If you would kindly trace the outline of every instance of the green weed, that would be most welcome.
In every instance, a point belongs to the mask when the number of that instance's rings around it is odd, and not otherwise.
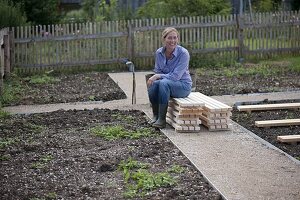
[[[107,127],[103,126],[99,126],[95,127],[90,130],[92,134],[102,137],[108,140],[113,140],[122,138],[137,139],[141,138],[142,137],[147,137],[152,135],[152,133],[150,129],[144,128],[141,129],[136,131],[131,131],[125,130],[125,128],[119,125],[115,125],[117,126],[109,126]]]
[[[0,119],[4,119],[8,118],[11,114],[9,112],[5,111],[0,108]]]
[[[49,76],[45,74],[41,75],[35,75],[27,78],[23,78],[28,81],[30,82],[28,83],[35,84],[46,84],[58,82],[60,81],[60,79],[52,77],[53,76]]]
[[[121,114],[113,114],[112,117],[120,121],[124,121],[128,123],[132,123],[136,120],[135,119],[133,116]]]
[[[9,155],[3,155],[1,156],[0,157],[0,161],[6,161],[10,159],[12,157]]]
[[[176,173],[180,174],[180,173],[184,172],[184,168],[180,167],[182,166],[176,165],[174,165],[167,171],[171,173]]]
[[[3,149],[18,142],[19,140],[16,138],[0,138],[0,149]]]
[[[89,97],[90,102],[91,101],[95,101],[95,97],[96,96],[92,95],[90,96]]]
[[[127,198],[141,197],[145,195],[147,191],[150,191],[158,188],[163,187],[171,186],[176,184],[176,182],[175,178],[171,176],[168,172],[163,172],[153,173],[148,170],[150,166],[149,164],[141,163],[137,162],[139,161],[132,160],[132,158],[130,158],[126,161],[122,161],[119,166],[119,170],[122,170],[126,185],[126,191],[123,195]],[[178,169],[180,168],[175,167]]]
[[[12,78],[4,82],[4,87],[1,97],[0,95],[0,99],[1,105],[9,105],[9,103],[13,102],[19,99],[21,95],[25,90],[20,81],[18,78],[19,77],[13,76],[15,77],[10,77]]]

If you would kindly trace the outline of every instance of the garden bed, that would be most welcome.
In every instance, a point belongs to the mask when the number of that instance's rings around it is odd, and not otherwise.
[[[139,111],[127,111],[100,109],[82,111],[74,110],[27,115],[17,115],[4,119],[0,119],[0,156],[1,184],[0,199],[85,199],[89,198],[100,199],[123,199],[130,196],[134,199],[141,199],[141,194],[147,199],[220,199],[220,195],[209,185],[195,168],[179,150],[163,135],[149,127],[145,115]],[[18,93],[19,99],[7,101],[5,105],[40,104],[86,101],[107,101],[126,98],[125,94],[109,77],[106,73],[90,72],[92,73],[60,75],[45,84],[36,79],[22,79]],[[263,92],[292,91],[300,91],[300,74],[283,72],[280,76],[271,73],[266,76],[254,74],[239,76],[228,75],[225,69],[220,70],[207,70],[198,74],[196,90],[206,95],[221,95]],[[297,134],[300,130],[299,126],[264,129],[255,127],[253,121],[292,117],[300,118],[299,110],[293,110],[244,113],[234,110],[232,119],[251,131],[294,157],[299,158],[299,145],[290,145],[277,142],[276,137],[281,134]],[[122,125],[127,131],[133,131],[149,129],[152,134],[138,139],[127,138],[112,140],[108,140],[92,133],[92,127]],[[138,193],[134,193],[134,185],[131,189],[127,186],[136,183],[138,175],[132,177],[128,175],[124,176],[124,171],[129,171],[124,166],[136,166],[130,170],[144,170],[142,175],[152,177],[163,176],[166,182],[159,182],[155,188],[153,183],[143,189],[139,188]],[[136,171],[131,171],[134,175]]]
[[[185,156],[162,134],[148,125],[146,116],[141,111],[126,111],[102,109],[80,111],[76,110],[65,111],[61,110],[49,113],[11,116],[5,119],[0,119],[0,177],[0,199],[12,200],[20,199],[143,199],[222,199],[217,191],[213,189]],[[114,133],[121,137],[113,139]],[[103,128],[111,128],[102,132]]]

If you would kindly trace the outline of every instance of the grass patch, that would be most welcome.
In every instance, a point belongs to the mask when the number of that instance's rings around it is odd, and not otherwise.
[[[177,166],[172,169],[170,169],[165,172],[153,173],[149,171],[150,165],[146,163],[140,163],[130,158],[125,161],[121,161],[118,167],[119,170],[123,171],[123,174],[126,186],[126,191],[124,194],[125,197],[128,198],[142,197],[146,195],[148,191],[151,191],[162,187],[166,187],[176,185],[177,181],[171,174],[171,170],[173,172],[177,171],[181,171],[179,166]]]
[[[12,102],[19,100],[23,92],[25,91],[25,87],[23,86],[22,85],[20,78],[14,75],[12,75],[12,77],[4,82],[4,86],[2,95],[0,97],[0,101],[2,106],[8,105]]]
[[[115,125],[117,126],[106,126],[108,127],[102,126],[98,126],[90,129],[90,132],[95,135],[101,137],[102,137],[108,140],[112,140],[124,138],[134,139],[138,139],[142,137],[148,137],[152,135],[153,135],[153,133],[150,129],[146,128],[141,128],[140,130],[134,131],[129,131],[127,130],[123,127],[119,125]]]

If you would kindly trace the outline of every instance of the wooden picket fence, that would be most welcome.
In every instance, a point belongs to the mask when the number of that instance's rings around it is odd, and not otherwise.
[[[300,12],[279,12],[277,13],[256,13],[252,15],[247,14],[242,16],[233,15],[223,16],[192,17],[159,19],[144,19],[124,21],[113,21],[97,23],[67,24],[63,24],[36,26],[26,26],[11,28],[14,36],[12,40],[12,54],[11,61],[12,65],[24,71],[46,69],[63,68],[71,66],[104,65],[109,66],[113,65],[118,68],[124,68],[123,61],[127,58],[133,61],[137,70],[142,69],[152,69],[154,62],[154,51],[161,46],[161,33],[163,29],[169,26],[177,28],[180,33],[180,43],[188,49],[192,55],[192,59],[200,59],[202,63],[206,60],[216,60],[220,63],[225,60],[230,61],[269,58],[283,54],[300,54]]]

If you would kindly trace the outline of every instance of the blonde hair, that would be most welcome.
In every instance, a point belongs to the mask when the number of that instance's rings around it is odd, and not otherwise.
[[[161,37],[163,44],[165,39],[169,33],[174,32],[177,34],[178,40],[179,38],[179,32],[177,31],[178,30],[172,27],[167,27],[167,29],[166,27],[162,33],[162,37]]]

